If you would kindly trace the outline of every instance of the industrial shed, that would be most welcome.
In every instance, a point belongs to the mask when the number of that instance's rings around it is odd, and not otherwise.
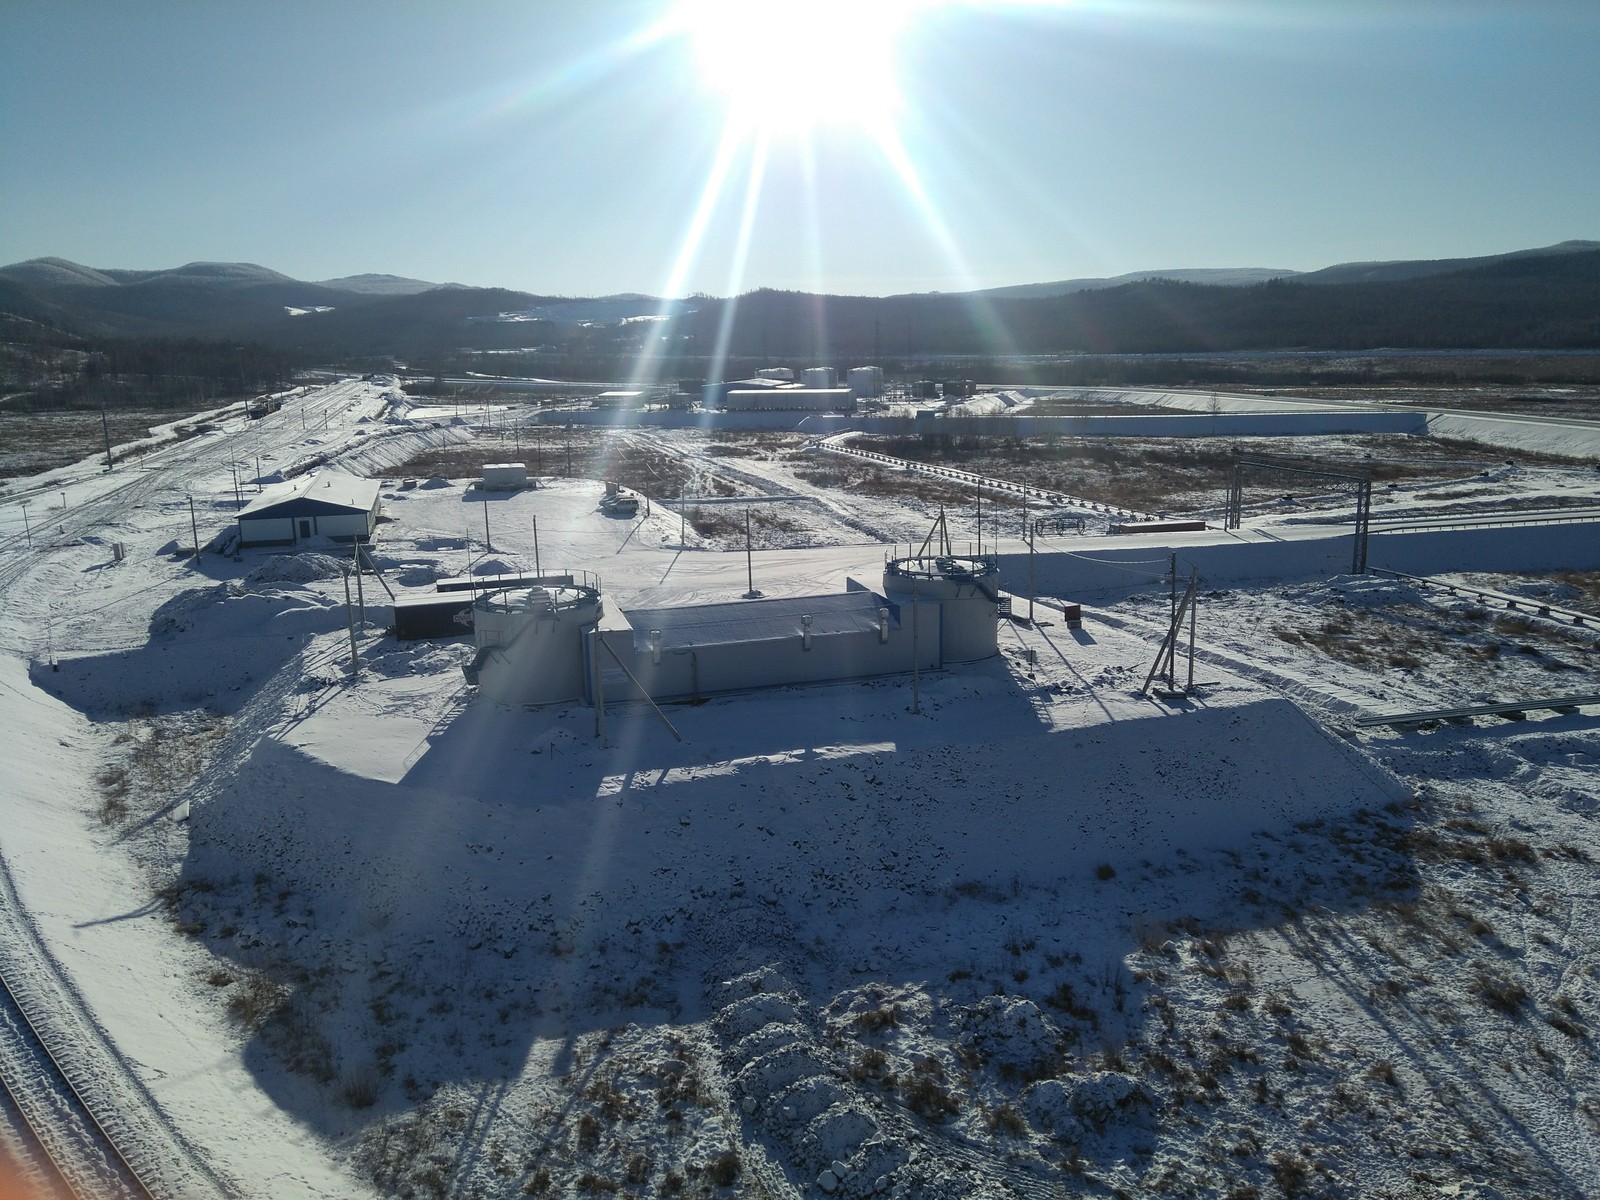
[[[380,483],[326,470],[268,488],[237,515],[240,545],[290,545],[320,537],[340,541],[369,541],[376,527],[380,509]]]
[[[476,656],[466,674],[485,699],[505,704],[544,704],[578,700],[595,705],[597,696],[616,702],[686,698],[763,688],[865,679],[980,660],[997,654],[998,566],[993,558],[912,556],[886,562],[883,594],[851,580],[845,593],[624,611],[603,605],[597,580],[547,579],[533,587],[520,586],[482,594],[473,602]]]

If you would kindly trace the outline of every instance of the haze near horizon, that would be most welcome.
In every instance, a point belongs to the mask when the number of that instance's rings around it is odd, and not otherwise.
[[[549,294],[732,294],[762,287],[859,294],[963,290],[1145,270],[1249,266],[1312,270],[1341,261],[1474,256],[1592,236],[1600,159],[1583,151],[1600,119],[1592,71],[1600,8],[1578,3],[1419,2],[1400,9],[1355,0],[1296,7],[1232,0],[965,3],[955,0],[739,5],[720,0],[610,0],[587,7],[484,3],[462,8],[179,5],[123,9],[69,1],[4,10],[0,43],[0,185],[8,199],[0,262],[53,255],[100,268],[158,268],[196,260],[251,261],[308,280],[376,272]]]

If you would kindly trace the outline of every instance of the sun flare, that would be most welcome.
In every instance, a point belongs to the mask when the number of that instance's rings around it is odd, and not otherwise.
[[[892,123],[899,96],[895,70],[895,46],[919,0],[682,0],[678,15],[693,51],[695,69],[706,89],[725,100],[732,124],[759,135],[804,134],[826,126],[875,130]]]

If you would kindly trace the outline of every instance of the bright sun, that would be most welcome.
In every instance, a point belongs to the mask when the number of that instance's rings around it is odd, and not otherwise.
[[[919,0],[682,0],[677,13],[693,47],[695,66],[704,87],[726,99],[731,121],[753,133],[765,135],[805,133],[826,125],[874,130],[892,122],[899,96],[894,63],[895,44]]]

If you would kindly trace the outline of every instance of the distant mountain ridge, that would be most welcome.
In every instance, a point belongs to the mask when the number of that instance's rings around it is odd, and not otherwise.
[[[1224,286],[1245,286],[1302,274],[1288,269],[1258,268],[1199,268],[1131,272],[1111,277],[1092,277],[1043,283],[1006,286],[984,289],[973,294],[989,299],[1012,299],[1045,298],[1090,290],[1098,290],[1154,279],[1159,279]]]
[[[302,282],[256,264],[197,262],[165,270],[96,269],[58,258],[41,258],[0,268],[0,312],[86,335],[117,338],[206,337],[257,341],[323,361],[349,356],[409,358],[477,350],[514,350],[563,358],[582,352],[596,371],[654,344],[661,368],[692,378],[719,343],[751,358],[828,354],[863,362],[938,355],[1183,353],[1273,349],[1600,347],[1600,241],[1569,241],[1553,246],[1470,259],[1343,264],[1306,274],[1251,268],[1132,273],[1109,280],[1080,280],[960,293],[851,297],[761,289],[731,299],[703,296],[664,300],[635,294],[582,298],[446,285],[381,274]]]
[[[1199,268],[1136,271],[1110,277],[1094,277],[984,289],[973,294],[992,299],[1045,298],[1157,279],[1222,286],[1249,286],[1277,278],[1312,284],[1387,281],[1420,278],[1522,258],[1585,252],[1600,249],[1600,241],[1569,240],[1554,245],[1481,257],[1431,260],[1401,260],[1342,263],[1308,272],[1269,268]]]
[[[1589,252],[1600,249],[1600,241],[1570,240],[1549,246],[1516,251],[1497,255],[1452,259],[1345,263],[1295,275],[1296,282],[1317,284],[1390,281],[1421,278],[1523,259]]]
[[[410,295],[440,287],[449,288],[461,288],[465,285],[453,283],[439,284],[389,274],[367,273],[358,275],[320,281],[317,286],[338,290],[370,295]]]

